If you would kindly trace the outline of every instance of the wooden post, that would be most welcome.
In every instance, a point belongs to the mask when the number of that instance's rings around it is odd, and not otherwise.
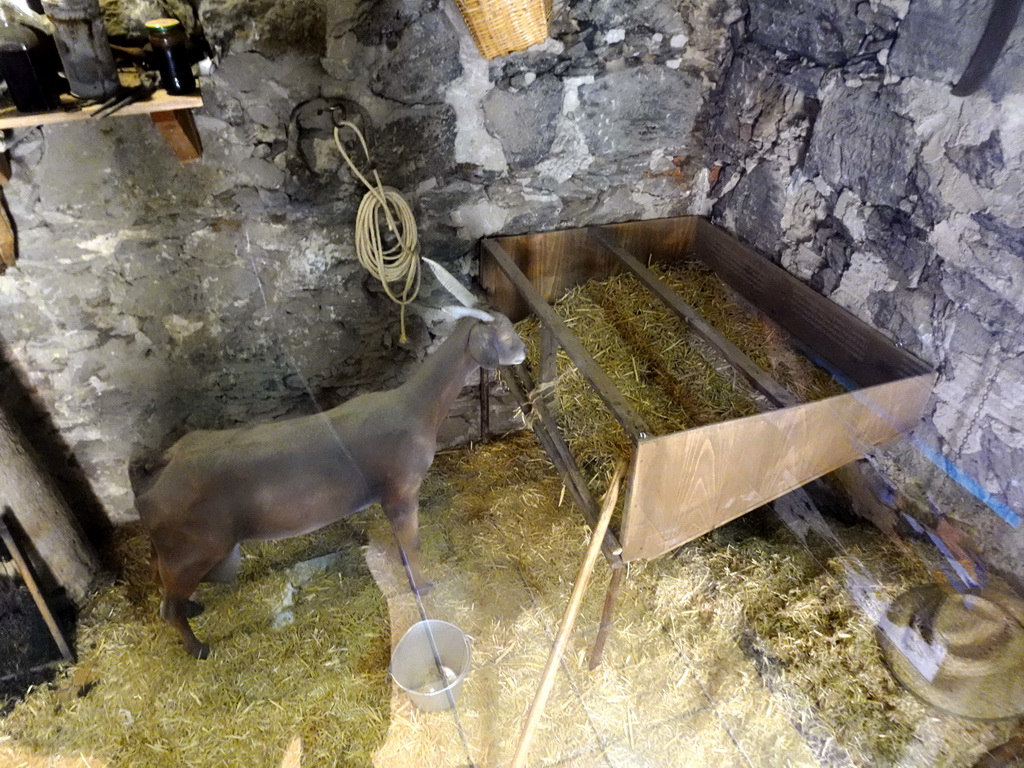
[[[6,513],[0,514],[0,537],[15,563],[30,594],[46,624],[64,660],[70,662],[74,662],[74,657],[64,635],[39,588],[28,564],[4,521]]]
[[[14,266],[17,258],[17,240],[5,197],[2,188],[10,179],[12,174],[8,152],[4,151],[0,155],[0,275],[4,272],[6,268]]]
[[[160,131],[171,147],[181,162],[190,162],[202,158],[202,142],[191,111],[187,109],[176,109],[168,111],[157,111],[151,113],[151,120]]]
[[[489,440],[491,436],[490,423],[490,382],[491,378],[488,369],[481,366],[479,376],[479,394],[480,416],[480,441],[485,442]]]
[[[512,768],[524,767],[529,748],[554,683],[555,675],[572,630],[594,567],[601,550],[601,545],[617,501],[620,485],[627,466],[624,462],[619,464],[608,488],[597,525],[592,534],[591,540],[573,590],[570,601],[544,670],[539,688],[527,716],[512,764]]]
[[[99,570],[99,563],[73,515],[49,477],[43,473],[18,428],[0,408],[0,511],[8,507],[27,537],[47,572],[78,606],[82,605]],[[33,561],[37,573],[39,564]]]
[[[603,652],[611,626],[616,600],[621,587],[625,571],[624,567],[613,568],[610,582],[607,590],[601,618],[597,635],[588,666],[591,671],[597,668],[601,663]]]

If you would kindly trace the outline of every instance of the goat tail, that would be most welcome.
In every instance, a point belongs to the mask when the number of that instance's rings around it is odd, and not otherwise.
[[[149,455],[133,458],[129,461],[128,470],[130,485],[136,499],[146,493],[155,481],[159,473],[167,464],[168,460],[164,453],[154,455]]]

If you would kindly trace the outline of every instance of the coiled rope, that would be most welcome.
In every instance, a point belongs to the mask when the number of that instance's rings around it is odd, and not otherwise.
[[[376,170],[372,170],[373,184],[356,167],[340,139],[340,128],[348,128],[356,134],[368,162],[372,162],[364,136],[357,126],[347,120],[336,123],[333,132],[335,144],[352,172],[368,189],[361,201],[356,215],[355,234],[356,255],[361,265],[381,282],[387,296],[401,308],[400,343],[404,344],[408,341],[405,324],[405,307],[418,297],[421,280],[418,237],[415,218],[409,205],[397,190],[383,185]],[[385,248],[384,236],[385,230],[395,237],[395,244]],[[396,291],[392,285],[401,286]]]

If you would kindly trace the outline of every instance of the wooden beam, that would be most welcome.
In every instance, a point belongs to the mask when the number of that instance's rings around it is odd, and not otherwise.
[[[774,380],[735,345],[704,319],[694,307],[680,297],[632,254],[616,242],[610,235],[598,228],[592,227],[587,230],[590,236],[624,265],[647,288],[667,307],[678,315],[696,333],[713,347],[725,361],[774,404],[781,407],[788,407],[799,402],[796,397]]]
[[[150,116],[153,122],[163,135],[181,162],[190,162],[202,158],[202,143],[191,110],[178,109],[170,111],[162,111],[152,112]]]
[[[804,284],[796,278],[709,222],[700,219],[693,252],[695,257],[710,267],[733,289],[789,333],[850,383],[862,388],[928,373],[932,367],[898,346],[878,330]]]
[[[67,642],[31,572],[27,562],[23,556],[4,520],[4,515],[0,515],[0,537],[16,565],[63,658],[69,662],[74,662],[74,656]]]
[[[93,113],[99,109],[101,105],[97,104],[79,108],[74,101],[68,100],[63,108],[41,113],[22,113],[13,108],[0,110],[0,129],[21,128],[57,124],[91,119]],[[187,95],[171,95],[159,88],[147,100],[130,103],[112,113],[110,117],[116,117],[172,111],[190,110],[204,106],[200,92]]]
[[[533,312],[550,331],[578,368],[585,379],[604,402],[626,432],[634,444],[651,436],[651,431],[640,416],[593,358],[584,348],[572,331],[547,303],[500,245],[492,240],[486,239],[481,242],[485,252],[502,270]]]
[[[503,378],[525,414],[530,410],[538,416],[529,424],[562,478],[565,486],[589,525],[596,526],[599,515],[599,506],[590,493],[588,486],[555,420],[540,398],[530,399],[526,393],[533,391],[533,381],[524,363],[509,369],[509,375]],[[609,530],[604,536],[603,549],[606,558],[613,569],[623,568],[624,564],[620,554],[622,547],[614,533]]]

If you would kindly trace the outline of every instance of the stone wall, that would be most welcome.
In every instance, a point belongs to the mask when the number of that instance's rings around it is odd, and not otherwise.
[[[429,281],[410,315],[410,344],[397,343],[398,311],[354,260],[353,221],[362,191],[332,144],[330,107],[342,105],[365,126],[380,177],[406,195],[418,217],[423,252],[467,278],[474,272],[473,245],[478,237],[701,211],[707,174],[695,171],[700,154],[691,131],[728,46],[728,25],[740,18],[733,1],[577,0],[558,11],[548,43],[489,63],[480,57],[451,1],[326,2],[311,0],[200,0],[194,19],[188,3],[141,1],[106,7],[112,32],[131,34],[153,15],[171,11],[204,35],[216,67],[203,81],[204,106],[196,117],[205,148],[203,161],[181,166],[145,117],[124,117],[17,132],[11,152],[15,176],[5,189],[22,248],[19,265],[0,278],[1,332],[5,354],[47,411],[59,441],[84,474],[109,518],[120,523],[134,517],[127,472],[130,459],[149,454],[190,428],[226,426],[329,406],[361,391],[392,386],[449,331],[437,308],[450,300]]]
[[[710,160],[722,166],[711,192],[716,219],[792,272],[937,367],[939,379],[926,421],[913,438],[887,454],[895,469],[942,512],[965,522],[995,561],[1018,573],[1024,538],[1014,511],[1024,509],[1024,334],[1024,209],[1020,204],[1024,172],[1024,25],[1018,25],[989,80],[980,91],[964,99],[950,95],[979,38],[991,3],[972,0],[873,0],[853,4],[812,0],[750,0],[747,15],[733,27],[734,48],[700,121]]]

